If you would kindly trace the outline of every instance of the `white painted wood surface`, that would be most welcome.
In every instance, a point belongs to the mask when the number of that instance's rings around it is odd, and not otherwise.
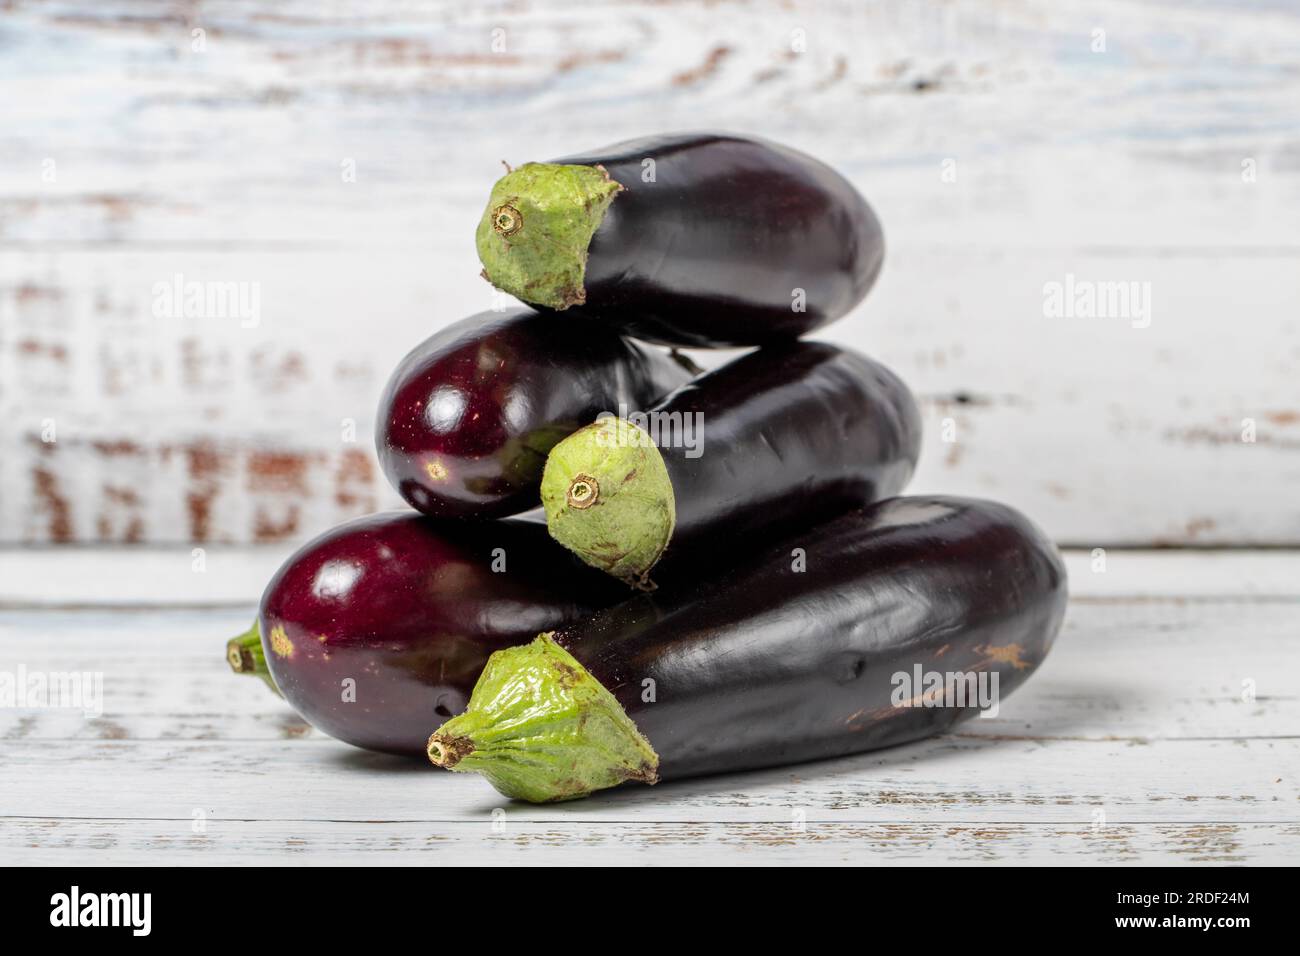
[[[0,19],[0,542],[295,541],[393,500],[371,458],[369,429],[379,388],[399,357],[432,329],[493,304],[474,257],[471,232],[499,160],[527,161],[661,129],[723,127],[791,142],[842,168],[879,208],[890,244],[883,280],[867,302],[825,336],[872,351],[905,376],[924,400],[929,430],[916,489],[1000,496],[1030,513],[1061,541],[1081,545],[1300,544],[1300,394],[1300,116],[1300,9],[1271,2],[1108,0],[1079,6],[1043,0],[966,4],[921,0],[717,3],[398,3],[159,4],[136,0],[12,1]],[[1044,286],[1072,275],[1082,282],[1150,282],[1152,321],[1045,317]],[[259,284],[261,320],[155,318],[153,288],[174,278]]]
[[[257,680],[230,675],[222,658],[224,638],[246,627],[253,605],[239,594],[248,574],[276,550],[228,551],[202,574],[167,575],[188,552],[81,551],[59,594],[40,590],[50,568],[42,554],[0,552],[0,671],[98,671],[104,674],[104,713],[94,720],[68,709],[0,709],[0,856],[12,863],[430,863],[735,862],[1227,864],[1300,863],[1300,702],[1293,685],[1300,654],[1300,554],[1284,552],[1220,553],[1111,552],[1101,573],[1089,553],[1067,554],[1074,594],[1062,637],[1041,670],[990,719],[967,722],[954,735],[858,757],[739,775],[615,791],[563,806],[535,807],[505,801],[478,778],[438,772],[422,763],[358,751],[311,730]]]

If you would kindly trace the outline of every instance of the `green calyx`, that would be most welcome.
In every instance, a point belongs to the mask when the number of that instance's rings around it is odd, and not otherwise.
[[[466,712],[444,723],[429,739],[427,751],[431,761],[442,768],[482,773],[497,790],[509,797],[536,803],[576,799],[629,780],[657,783],[658,756],[610,692],[547,633],[528,645],[493,652],[475,685]]]
[[[564,165],[529,163],[509,172],[496,182],[475,236],[484,276],[495,286],[524,301],[560,310],[585,302],[584,278],[589,246],[615,195],[624,188],[600,166]]]
[[[675,526],[676,512],[673,486],[662,454],[646,431],[627,421],[609,415],[567,437],[552,448],[543,471],[541,496],[550,535],[586,562],[638,588],[653,589],[648,575],[669,543]]]
[[[262,678],[270,689],[279,696],[283,696],[275,683],[267,664],[261,639],[259,622],[255,619],[250,629],[244,633],[228,641],[226,647],[226,659],[234,673],[258,676]]]

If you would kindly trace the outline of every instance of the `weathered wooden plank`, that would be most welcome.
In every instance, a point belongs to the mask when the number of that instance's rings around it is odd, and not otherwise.
[[[56,747],[38,739],[5,742],[10,772],[3,801],[4,817],[190,819],[196,811],[225,820],[448,821],[483,819],[503,805],[514,819],[574,823],[589,821],[789,821],[796,811],[812,821],[1089,823],[1096,812],[1113,823],[1300,822],[1300,739],[1121,742],[964,737],[939,739],[834,761],[604,792],[566,806],[516,804],[500,796],[481,778],[437,771],[421,761],[299,741],[63,741]]]
[[[9,375],[0,366],[0,407],[16,428],[5,431],[10,453],[0,457],[0,526],[7,540],[67,542],[191,541],[200,545],[233,541],[302,540],[346,518],[400,502],[378,474],[370,431],[380,387],[403,349],[397,342],[382,350],[349,347],[376,307],[354,277],[324,285],[313,273],[346,276],[355,261],[342,255],[276,265],[255,254],[62,256],[60,283],[32,291],[22,285],[8,291],[21,302],[49,298],[48,304],[16,309],[17,319],[0,328],[0,348],[11,348]],[[151,314],[154,286],[170,287],[176,274],[255,283],[266,309],[197,319]],[[336,352],[312,347],[317,336],[335,336]],[[334,315],[335,326],[314,320],[323,314]],[[425,333],[413,326],[412,341]]]
[[[1089,865],[1294,865],[1300,857],[1300,826],[1290,824],[1227,823],[1110,825],[1094,829],[1090,824],[938,823],[878,823],[787,822],[757,823],[641,823],[587,822],[578,826],[516,821],[508,814],[494,822],[488,818],[460,825],[371,821],[341,825],[323,822],[207,821],[205,833],[192,833],[192,820],[130,821],[0,819],[0,851],[15,865],[83,865],[88,859],[118,865],[382,864],[387,865],[577,865],[595,862],[635,865],[845,863],[891,865],[990,864]]]
[[[953,5],[939,2],[748,3],[742,16],[712,4],[586,3],[581,15],[538,5],[474,11],[446,2],[408,3],[382,15],[348,4],[284,3],[270,17],[251,5],[197,10],[115,1],[10,5],[5,14],[0,181],[0,418],[14,425],[0,433],[0,541],[295,541],[391,497],[370,459],[368,431],[376,395],[393,362],[430,329],[491,304],[468,238],[498,160],[542,157],[656,128],[723,126],[791,141],[842,167],[879,206],[891,242],[885,277],[869,302],[827,336],[875,351],[911,381],[925,402],[930,433],[916,487],[1003,496],[1034,514],[1058,539],[1083,545],[1300,543],[1300,513],[1287,494],[1300,474],[1300,412],[1295,405],[1300,224],[1287,213],[1300,197],[1294,103],[1300,84],[1300,15],[1273,4],[1205,4],[1189,9],[1151,3]],[[263,321],[154,317],[152,289],[175,277],[260,284]],[[1077,281],[1150,283],[1150,317],[1052,318],[1044,314],[1044,285]]]

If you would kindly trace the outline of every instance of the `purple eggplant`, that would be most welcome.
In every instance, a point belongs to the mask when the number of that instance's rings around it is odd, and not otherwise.
[[[347,522],[306,544],[281,566],[263,594],[257,627],[270,676],[288,703],[316,728],[350,744],[374,750],[410,754],[423,754],[430,727],[463,710],[474,682],[491,652],[530,640],[540,631],[567,626],[627,596],[624,588],[575,561],[550,541],[543,523],[525,519],[475,523],[438,521],[411,513],[382,513]]]
[[[554,445],[545,467],[541,496],[552,535],[587,562],[636,586],[647,587],[650,570],[662,584],[684,565],[692,572],[711,553],[714,571],[724,569],[751,542],[765,543],[775,536],[900,492],[915,470],[922,432],[919,410],[906,385],[887,368],[850,349],[817,342],[791,342],[755,350],[688,383],[639,416],[603,418]]]
[[[536,507],[543,465],[550,446],[603,411],[616,411],[620,406],[641,409],[690,378],[695,370],[683,359],[625,340],[605,325],[590,322],[558,323],[532,310],[518,309],[502,314],[488,312],[468,318],[436,333],[405,357],[394,372],[380,401],[376,431],[377,453],[384,472],[403,498],[419,511],[434,517],[484,518],[514,515]]]
[[[544,163],[530,163],[509,171],[493,189],[475,238],[486,278],[501,289],[540,307],[593,315],[635,337],[660,343],[696,347],[745,346],[796,338],[848,314],[870,291],[883,265],[884,243],[880,221],[854,186],[834,169],[796,150],[763,140],[713,132],[644,138]]]
[[[1066,573],[1057,551],[1039,529],[1013,509],[993,502],[942,496],[897,497],[847,514],[762,549],[752,563],[685,588],[642,595],[528,644],[493,655],[473,691],[467,712],[440,727],[429,740],[429,756],[437,765],[483,773],[503,794],[532,801],[569,799],[630,780],[648,782],[783,765],[868,751],[935,735],[999,703],[1039,667],[1061,627],[1067,599]]]

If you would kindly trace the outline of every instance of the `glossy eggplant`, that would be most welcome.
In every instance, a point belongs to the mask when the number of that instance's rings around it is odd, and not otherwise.
[[[436,764],[483,773],[506,795],[534,801],[569,799],[628,780],[650,782],[788,764],[867,751],[937,734],[999,702],[1038,668],[1060,629],[1067,597],[1066,572],[1053,544],[1020,513],[994,502],[941,496],[897,497],[844,515],[766,549],[754,563],[680,593],[643,595],[534,642],[493,655],[475,688],[467,713],[444,724],[429,740],[429,754]]]
[[[556,444],[548,458],[542,484],[542,500],[552,535],[588,563],[636,586],[648,586],[648,573],[658,564],[655,578],[671,576],[675,564],[699,565],[705,553],[716,553],[715,569],[720,569],[751,540],[761,540],[900,492],[913,472],[919,455],[921,424],[918,408],[906,385],[887,368],[849,349],[818,342],[791,342],[756,350],[688,383],[640,416],[603,418]]]
[[[281,566],[263,594],[258,623],[266,663],[282,696],[315,728],[356,746],[387,752],[422,754],[431,727],[462,710],[481,668],[493,651],[533,639],[538,631],[569,625],[626,596],[626,591],[602,575],[584,567],[551,542],[542,523],[522,518],[479,523],[438,521],[408,512],[371,515],[346,523],[306,544]]]
[[[829,166],[792,148],[759,139],[710,132],[645,138],[510,171],[495,186],[475,237],[487,280],[520,299],[545,307],[593,314],[636,337],[661,343],[697,347],[745,346],[795,338],[845,315],[865,297],[880,272],[885,248],[880,221],[854,186]]]
[[[390,482],[413,507],[433,517],[499,517],[521,513],[537,506],[540,477],[547,452],[556,441],[604,411],[616,411],[620,406],[641,409],[689,379],[694,370],[687,361],[624,339],[604,325],[590,322],[558,323],[528,308],[501,313],[484,312],[441,330],[408,354],[395,370],[380,401],[376,431],[377,456]]]

